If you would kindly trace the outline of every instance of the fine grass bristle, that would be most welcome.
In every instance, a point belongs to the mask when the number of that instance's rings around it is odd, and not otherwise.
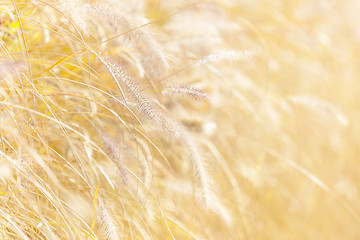
[[[358,98],[359,44],[358,15],[360,8],[358,1],[241,1],[229,0],[207,1],[143,0],[136,1],[96,0],[3,0],[0,6],[0,239],[150,239],[232,239],[236,240],[259,239],[357,239],[360,235],[360,217],[358,159],[360,155]]]
[[[209,97],[206,93],[198,89],[192,87],[177,85],[179,86],[171,86],[167,87],[161,91],[163,95],[171,95],[169,96],[175,95],[186,96],[190,96],[196,99],[205,99]]]

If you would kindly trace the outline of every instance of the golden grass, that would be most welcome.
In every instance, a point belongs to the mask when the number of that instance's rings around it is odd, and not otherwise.
[[[0,239],[355,239],[360,235],[359,171],[360,143],[358,90],[360,33],[357,22],[360,5],[356,0],[338,1],[234,1],[176,1],[154,0],[125,1],[107,0],[50,0],[5,0],[0,3],[0,233]]]

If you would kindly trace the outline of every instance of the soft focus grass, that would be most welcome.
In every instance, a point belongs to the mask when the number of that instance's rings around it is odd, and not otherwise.
[[[213,1],[165,1],[160,0],[118,1],[114,0],[50,1],[5,0],[0,3],[0,239],[356,239],[360,236],[359,169],[360,158],[359,99],[359,55],[360,33],[358,24],[360,5],[356,0],[338,1],[297,0],[247,1],[235,0]]]

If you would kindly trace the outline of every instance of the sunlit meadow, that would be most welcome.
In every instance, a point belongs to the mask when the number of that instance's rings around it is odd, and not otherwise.
[[[358,239],[360,235],[360,123],[360,29],[359,24],[360,2],[355,0],[220,0],[216,1],[186,0],[2,0],[0,7],[0,239],[208,239],[212,240],[293,239]]]

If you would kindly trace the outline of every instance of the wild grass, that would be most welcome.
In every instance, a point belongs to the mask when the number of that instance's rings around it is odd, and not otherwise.
[[[92,0],[70,1],[4,0],[0,5],[0,239],[358,239],[360,219],[358,166],[359,150],[358,75],[359,35],[357,17],[360,6],[355,0],[321,2],[313,0],[303,1],[179,1],[145,0],[134,1]]]

